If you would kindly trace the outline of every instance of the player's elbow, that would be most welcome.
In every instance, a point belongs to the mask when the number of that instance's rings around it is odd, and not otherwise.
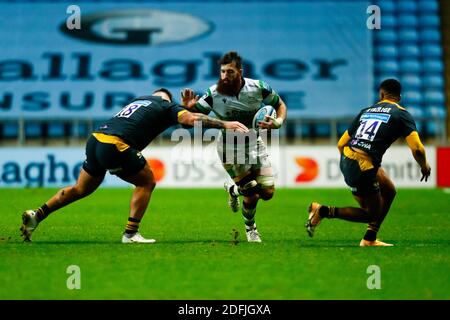
[[[425,150],[420,148],[419,148],[412,151],[413,156],[417,163],[422,167],[426,164],[426,157]]]
[[[282,112],[287,113],[287,107],[284,101],[280,98],[279,101],[277,108],[276,106],[275,108],[277,112]]]
[[[267,188],[261,189],[261,190],[259,194],[260,198],[265,201],[272,199],[274,195],[275,189],[274,187],[269,187],[271,188]]]
[[[415,159],[416,158],[424,158],[425,156],[425,150],[424,146],[420,143],[416,143],[409,145],[411,151]]]

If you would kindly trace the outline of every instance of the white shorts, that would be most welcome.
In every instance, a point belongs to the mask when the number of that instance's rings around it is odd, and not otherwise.
[[[220,140],[217,145],[217,151],[222,163],[223,167],[234,181],[237,182],[248,175],[253,174],[257,180],[257,181],[261,179],[257,177],[264,177],[263,181],[272,180],[273,182],[273,171],[268,152],[265,144],[261,137],[259,137],[252,143],[244,144],[222,143]]]

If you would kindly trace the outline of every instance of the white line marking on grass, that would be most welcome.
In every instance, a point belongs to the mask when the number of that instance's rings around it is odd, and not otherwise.
[[[450,194],[450,188],[445,188],[443,189],[444,193]]]

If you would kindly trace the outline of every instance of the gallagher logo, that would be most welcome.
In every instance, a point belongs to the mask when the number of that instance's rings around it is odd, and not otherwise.
[[[314,159],[308,158],[295,158],[295,160],[298,166],[302,168],[302,172],[296,177],[295,181],[296,183],[309,182],[313,180],[317,177],[319,172],[319,168],[318,164]]]
[[[120,10],[84,15],[81,16],[81,28],[69,30],[65,22],[61,24],[60,29],[66,35],[76,38],[92,42],[116,45],[134,45],[151,46],[171,44],[188,41],[206,35],[212,31],[212,24],[206,21],[189,14],[175,12],[171,11],[148,9],[131,9],[129,10]]]

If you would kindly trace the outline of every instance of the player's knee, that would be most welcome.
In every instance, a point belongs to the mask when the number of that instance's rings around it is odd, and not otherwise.
[[[140,187],[151,192],[155,189],[156,185],[156,181],[151,171],[149,170],[139,177],[140,178],[132,183],[134,183],[136,187]]]
[[[393,200],[396,196],[397,192],[395,188],[396,187],[389,189],[387,193],[386,193],[384,197],[390,199],[388,200]]]
[[[259,191],[259,187],[257,182],[254,180],[249,180],[251,181],[239,183],[240,190],[243,196],[246,197],[251,197],[257,195]]]
[[[243,203],[245,207],[251,206],[252,207],[256,206],[257,203],[260,197],[259,198],[259,194],[255,193],[257,194],[255,194],[248,196],[244,196],[243,199]]]
[[[275,179],[272,177],[274,176],[258,176],[257,178],[256,176],[256,181],[261,188],[262,189],[274,189],[275,187]]]
[[[156,181],[152,179],[153,180],[149,181],[147,187],[150,191],[151,192],[155,189],[156,185]]]
[[[266,200],[266,201],[272,199],[275,191],[275,188],[273,187],[268,187],[270,188],[261,189],[260,193],[259,194],[261,199]]]

